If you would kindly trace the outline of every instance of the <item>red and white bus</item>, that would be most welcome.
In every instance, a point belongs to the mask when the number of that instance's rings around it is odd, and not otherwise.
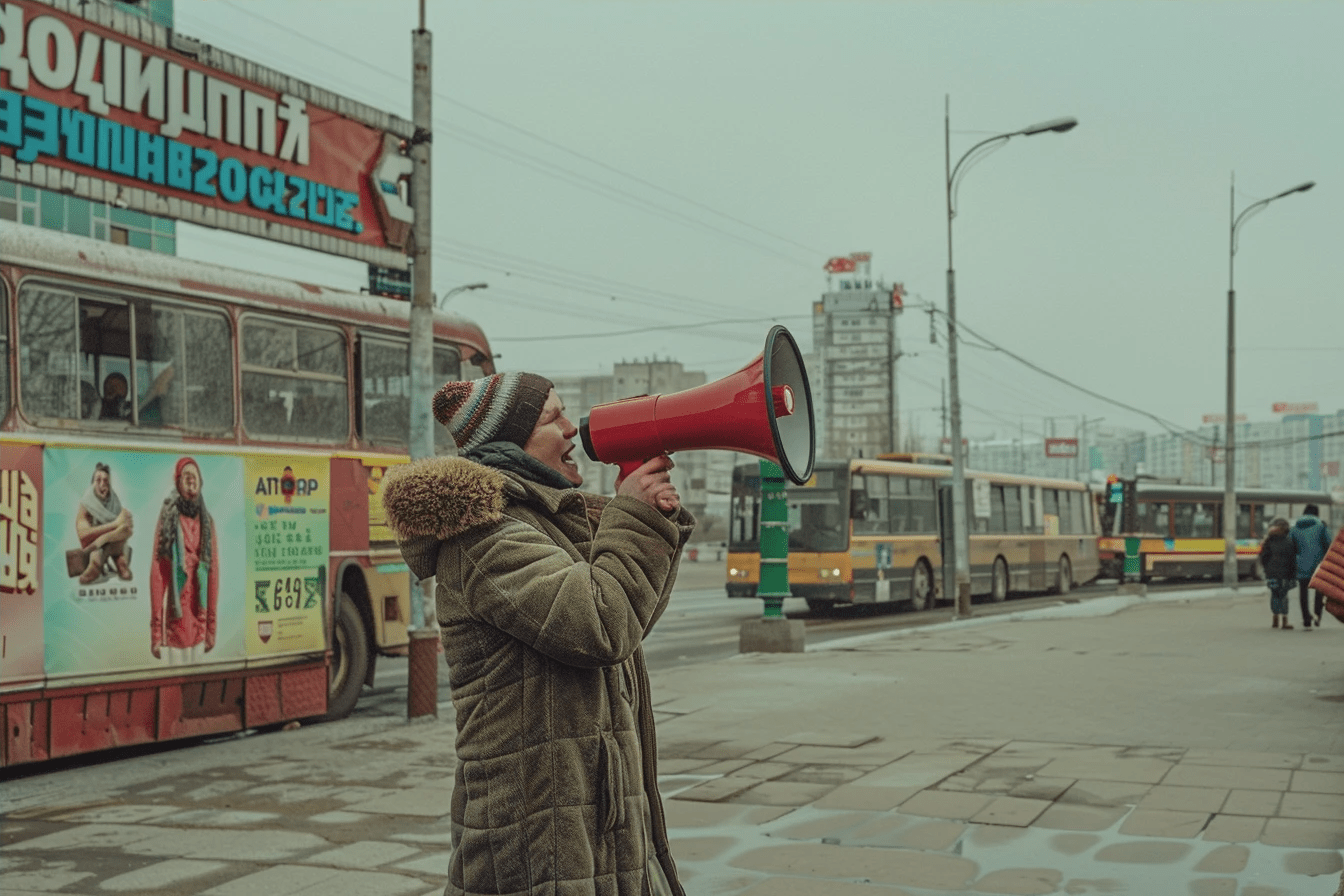
[[[353,709],[379,655],[405,654],[412,588],[409,574],[382,519],[377,489],[387,466],[407,461],[409,418],[409,303],[323,288],[5,222],[0,231],[0,450],[0,618],[1,765],[8,766],[114,747],[267,726],[295,719],[343,717]],[[493,373],[491,348],[479,327],[456,315],[436,313],[434,367],[438,381]]]

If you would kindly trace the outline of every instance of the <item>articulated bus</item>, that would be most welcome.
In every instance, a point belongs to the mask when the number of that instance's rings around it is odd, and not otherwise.
[[[6,222],[0,228],[0,449],[0,614],[4,615],[0,657],[0,761],[8,766],[114,747],[268,726],[294,719],[343,717],[353,709],[378,655],[406,654],[412,583],[383,517],[377,491],[385,468],[408,460],[409,303],[336,291]],[[433,368],[439,382],[493,372],[491,348],[479,327],[455,315],[436,314]]]
[[[919,609],[931,608],[941,597],[944,534],[950,531],[951,466],[940,462],[916,463],[878,459],[855,459],[847,461],[818,461],[808,483],[786,489],[789,514],[789,586],[792,596],[805,598],[810,609],[820,612],[839,604],[897,602]],[[972,593],[1000,602],[1015,592],[1050,590],[1062,593],[1098,574],[1096,509],[1083,483],[994,473],[966,472]],[[726,588],[729,597],[754,597],[759,579],[760,464],[750,462],[734,468]]]
[[[1224,489],[1218,487],[1179,485],[1141,479],[1118,482],[1120,501],[1112,501],[1110,486],[1096,490],[1102,533],[1098,543],[1103,577],[1123,578],[1127,539],[1138,539],[1139,581],[1146,582],[1155,577],[1185,578],[1222,576],[1225,551],[1223,532]],[[1271,521],[1277,516],[1294,521],[1308,504],[1315,504],[1328,522],[1333,504],[1329,492],[1243,488],[1237,490],[1236,553],[1239,578],[1264,578],[1258,560],[1259,548]]]

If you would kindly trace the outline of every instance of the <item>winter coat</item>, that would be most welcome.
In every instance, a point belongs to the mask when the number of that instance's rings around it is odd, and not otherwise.
[[[1296,521],[1290,532],[1293,541],[1296,546],[1297,556],[1296,579],[1310,579],[1331,543],[1331,535],[1327,526],[1316,516],[1305,514]]]
[[[1297,558],[1297,548],[1287,530],[1281,529],[1272,529],[1262,544],[1259,554],[1266,580],[1291,580],[1296,578]]]
[[[435,575],[437,616],[442,630],[457,725],[455,786],[450,807],[453,847],[446,894],[548,894],[552,896],[643,896],[651,858],[659,863],[675,894],[684,894],[671,856],[657,781],[653,710],[641,643],[668,604],[681,549],[695,521],[683,508],[672,520],[641,500],[620,496],[613,499],[552,488],[461,458],[431,458],[387,471],[382,490],[385,512],[411,570],[422,579]]]

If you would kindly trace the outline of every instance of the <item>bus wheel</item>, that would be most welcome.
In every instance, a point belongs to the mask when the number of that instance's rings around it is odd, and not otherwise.
[[[1007,599],[1009,587],[1009,578],[1007,564],[1003,557],[997,557],[994,562],[992,574],[991,592],[990,596],[992,601],[999,603]]]
[[[336,619],[333,635],[332,655],[328,679],[328,712],[322,717],[325,721],[346,718],[355,707],[368,672],[370,656],[365,626],[355,603],[344,592],[338,596]]]
[[[806,602],[810,612],[816,615],[822,615],[830,612],[834,606],[834,602],[829,600],[815,599],[808,598]]]
[[[917,561],[912,574],[911,583],[911,600],[912,608],[917,611],[932,609],[935,602],[935,591],[932,571],[927,561],[922,558]]]
[[[1073,577],[1071,563],[1067,555],[1061,555],[1059,560],[1054,592],[1062,595],[1070,592],[1073,582]]]

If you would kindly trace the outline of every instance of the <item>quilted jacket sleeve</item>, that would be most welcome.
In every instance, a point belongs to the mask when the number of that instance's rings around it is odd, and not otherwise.
[[[588,560],[575,560],[570,551],[537,526],[506,514],[506,520],[474,533],[461,547],[460,587],[470,615],[562,663],[590,668],[619,664],[633,654],[664,604],[683,536],[679,526],[648,505],[632,498],[616,497],[606,506],[595,531]]]

